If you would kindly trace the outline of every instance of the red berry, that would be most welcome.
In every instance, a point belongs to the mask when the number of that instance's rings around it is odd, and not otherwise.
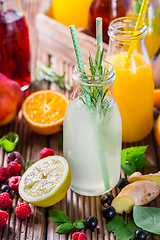
[[[15,213],[18,218],[23,219],[28,218],[31,214],[31,209],[29,205],[27,203],[23,202],[21,203],[19,203],[15,209]]]
[[[19,163],[19,165],[22,161],[22,158],[20,153],[16,151],[14,151],[10,153],[7,155],[7,163],[9,163],[13,161]]]
[[[6,208],[12,205],[12,200],[10,198],[9,194],[5,192],[3,193],[1,193],[0,196],[0,208]]]
[[[7,180],[10,176],[10,172],[8,168],[2,167],[0,169],[0,182],[3,182]]]
[[[87,236],[85,234],[81,232],[75,232],[72,236],[72,240],[87,240]]]
[[[9,215],[8,214],[6,211],[1,211],[0,209],[0,227],[5,227],[6,226]]]
[[[12,190],[17,191],[18,191],[19,184],[21,179],[21,176],[12,176],[9,180],[9,186]]]
[[[11,177],[12,176],[16,176],[15,175],[19,174],[19,173],[21,169],[21,165],[16,162],[11,162],[8,164],[8,168],[10,172]]]
[[[40,159],[50,156],[53,156],[55,153],[55,151],[51,149],[47,148],[43,148],[40,153]]]

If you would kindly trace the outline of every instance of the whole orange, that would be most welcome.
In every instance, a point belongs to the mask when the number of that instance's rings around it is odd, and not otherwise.
[[[53,18],[57,21],[67,26],[67,27],[70,25],[75,25],[75,28],[86,27],[88,26],[88,19],[89,9],[91,4],[93,0],[53,0],[51,7]]]
[[[160,109],[160,89],[154,89],[154,105],[159,111]]]

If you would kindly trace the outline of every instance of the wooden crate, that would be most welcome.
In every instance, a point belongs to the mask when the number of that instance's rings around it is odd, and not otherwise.
[[[65,62],[74,66],[76,63],[75,55],[73,45],[69,28],[62,24],[54,20],[53,18],[49,17],[50,13],[50,8],[52,0],[49,0],[42,11],[42,12],[37,14],[36,17],[36,27],[39,47],[46,51],[48,55],[52,55],[56,57],[57,59],[61,59]],[[93,56],[95,56],[96,50],[96,39],[90,36],[85,33],[85,29],[77,29],[77,34],[81,51],[82,57],[84,59],[88,59],[88,52],[90,51]],[[104,43],[103,47],[106,52],[107,50],[108,45]]]

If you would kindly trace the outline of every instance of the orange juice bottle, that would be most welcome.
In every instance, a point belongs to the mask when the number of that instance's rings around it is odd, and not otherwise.
[[[122,121],[122,142],[135,142],[141,140],[145,137],[151,132],[153,124],[153,92],[154,86],[153,73],[151,63],[149,59],[145,45],[144,38],[146,34],[146,28],[145,23],[142,28],[133,34],[136,23],[137,18],[131,18],[125,17],[114,20],[110,23],[108,34],[110,35],[109,46],[107,56],[107,60],[112,64],[115,70],[116,78],[113,87],[115,98],[116,98]],[[127,53],[129,49],[131,42],[134,43],[134,50],[131,57],[127,63]]]

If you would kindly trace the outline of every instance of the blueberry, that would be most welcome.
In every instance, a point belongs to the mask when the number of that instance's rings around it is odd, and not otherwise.
[[[115,209],[113,208],[115,207],[109,206],[107,207],[102,209],[102,216],[108,221],[110,221],[114,216],[115,218],[116,213]]]
[[[98,224],[98,221],[96,217],[91,216],[87,218],[85,222],[86,227],[92,230],[96,228]]]
[[[134,237],[134,239],[139,240],[145,240],[147,236],[147,234],[144,230],[140,229],[139,229],[135,232]]]
[[[1,190],[1,192],[5,192],[10,193],[10,187],[7,185],[2,185]]]
[[[103,195],[101,198],[101,203],[104,207],[105,202],[106,203],[109,205],[111,205],[111,201],[112,202],[114,198],[113,195],[109,194],[105,194],[107,195]]]
[[[121,191],[125,186],[129,184],[130,183],[126,180],[128,179],[122,178],[121,178],[118,183],[117,186]]]

